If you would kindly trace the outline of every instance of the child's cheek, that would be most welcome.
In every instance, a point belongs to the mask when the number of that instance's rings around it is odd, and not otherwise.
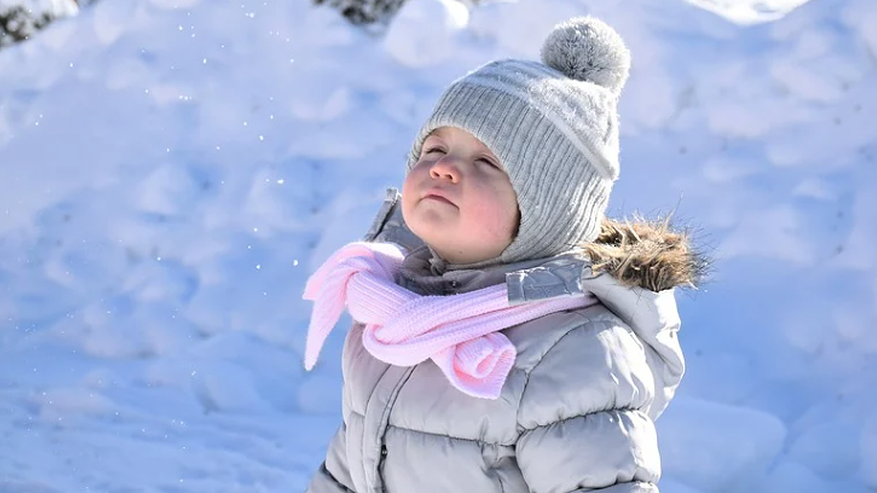
[[[412,200],[418,195],[418,184],[422,182],[424,172],[423,167],[418,164],[418,165],[408,172],[403,181],[402,186],[402,194],[403,198],[409,195]]]
[[[483,218],[484,227],[490,230],[493,236],[499,239],[510,238],[517,228],[517,223],[519,214],[517,204],[513,199],[514,193],[510,198],[506,191],[497,186],[485,185],[478,190],[479,204],[479,216]]]
[[[493,242],[503,241],[509,237],[511,233],[510,228],[507,224],[501,209],[501,205],[495,200],[485,196],[473,209],[473,223],[469,229],[484,239]]]

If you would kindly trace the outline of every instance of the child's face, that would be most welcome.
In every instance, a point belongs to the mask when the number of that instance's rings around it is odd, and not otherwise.
[[[402,195],[402,213],[408,227],[447,261],[453,263],[470,263],[495,258],[511,244],[519,219],[516,196],[508,176],[501,167],[500,161],[482,142],[466,131],[455,127],[442,127],[431,133],[424,143],[420,158],[404,181]]]

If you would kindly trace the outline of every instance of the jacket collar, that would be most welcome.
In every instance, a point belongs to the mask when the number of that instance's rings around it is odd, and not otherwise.
[[[508,264],[496,262],[462,265],[447,263],[426,245],[419,245],[409,251],[401,266],[399,283],[406,288],[424,295],[443,295],[464,293],[507,282],[507,276],[511,273],[535,267],[550,259],[529,260]]]

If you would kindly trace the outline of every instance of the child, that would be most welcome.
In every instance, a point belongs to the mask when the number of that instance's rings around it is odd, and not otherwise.
[[[612,186],[619,173],[617,99],[629,71],[629,54],[617,32],[594,18],[576,18],[556,27],[544,44],[541,63],[511,60],[490,62],[453,83],[444,93],[413,145],[401,197],[393,189],[366,240],[340,249],[310,278],[304,297],[315,301],[306,354],[306,368],[314,366],[322,343],[346,305],[356,322],[349,332],[343,352],[343,422],[309,488],[309,493],[554,493],[597,490],[614,493],[657,492],[660,463],[654,422],[673,396],[685,366],[676,335],[679,325],[672,286],[693,282],[699,268],[683,237],[646,224],[620,225],[603,219]]]

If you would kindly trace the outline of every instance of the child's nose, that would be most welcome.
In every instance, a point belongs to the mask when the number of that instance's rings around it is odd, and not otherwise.
[[[444,158],[439,160],[432,165],[430,172],[431,177],[435,179],[445,179],[449,180],[453,183],[457,183],[459,181],[461,174],[459,169],[454,160],[445,156]]]

